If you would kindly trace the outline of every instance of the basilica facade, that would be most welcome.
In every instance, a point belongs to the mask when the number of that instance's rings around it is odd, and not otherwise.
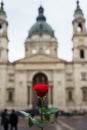
[[[38,15],[36,19],[36,21],[30,29],[27,37],[25,41],[25,57],[22,59],[13,62],[9,62],[8,55],[8,41],[9,43],[8,34],[8,22],[6,18],[6,11],[5,13],[3,2],[1,2],[0,13],[0,110],[4,108],[9,108],[9,109],[13,108],[18,109],[29,109],[36,105],[36,108],[39,104],[39,101],[36,95],[32,90],[32,88],[35,84],[42,83],[49,84],[49,90],[45,104],[45,105],[49,107],[51,106],[55,106],[61,109],[68,110],[81,110],[79,109],[87,110],[87,40],[86,21],[84,17],[84,14],[81,8],[80,9],[79,1],[77,1],[76,10],[75,8],[74,14],[74,18],[72,22],[73,32],[72,36],[73,48],[72,47],[73,58],[71,62],[68,62],[59,58],[57,54],[58,48],[58,42],[53,30],[51,26],[46,22],[46,18],[44,15],[44,10],[42,6],[39,7],[38,11]]]

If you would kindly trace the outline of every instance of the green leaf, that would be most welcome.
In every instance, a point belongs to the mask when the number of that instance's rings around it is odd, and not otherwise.
[[[45,114],[44,116],[45,120],[50,121],[50,115],[49,114]]]
[[[44,108],[40,108],[39,111],[40,114],[45,114],[46,113],[46,109]]]
[[[43,128],[43,123],[42,122],[35,119],[31,117],[30,116],[28,120],[28,124],[31,128],[34,124],[37,125],[39,128]]]
[[[43,128],[44,125],[43,124],[41,121],[37,121],[36,119],[36,124],[39,128]]]
[[[30,118],[28,118],[28,124],[31,128],[34,124],[34,121]]]
[[[28,117],[28,124],[31,128],[34,124],[36,125],[40,128],[43,128],[43,123],[42,122],[37,120],[33,118],[32,117],[29,113],[22,111],[20,111],[21,114],[27,117]]]
[[[47,111],[47,113],[52,114],[56,114],[54,113],[58,112],[58,108],[54,107],[50,108],[48,108]]]
[[[28,113],[23,111],[19,111],[22,115],[27,117],[30,116],[32,116]]]
[[[40,108],[39,110],[40,114],[43,113],[41,114],[46,115],[55,114],[57,111],[58,113],[58,108],[54,107],[46,109],[44,108]]]

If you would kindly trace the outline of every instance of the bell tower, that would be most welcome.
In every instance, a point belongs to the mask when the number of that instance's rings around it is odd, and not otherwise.
[[[85,23],[86,25],[86,23],[83,12],[80,7],[79,2],[80,1],[77,1],[77,5],[76,9],[74,13],[74,19],[72,23],[73,25],[73,35],[72,39],[73,43],[73,61],[87,61],[87,33]]]
[[[6,12],[4,10],[4,4],[5,3],[1,2],[0,9],[0,62],[7,62],[8,60],[8,36],[7,31],[8,23],[6,19]]]

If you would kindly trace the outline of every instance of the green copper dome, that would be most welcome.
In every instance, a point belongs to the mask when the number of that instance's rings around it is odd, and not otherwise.
[[[34,34],[42,34],[43,33],[48,34],[52,36],[53,36],[54,31],[53,30],[50,25],[46,23],[46,19],[44,15],[43,14],[44,10],[40,5],[39,11],[38,9],[39,13],[39,14],[37,18],[36,19],[36,23],[30,28],[29,35],[30,36]]]
[[[31,28],[29,32],[29,35],[38,34],[45,33],[51,35],[53,35],[53,31],[51,27],[50,28],[50,24],[49,26],[46,22],[40,21],[39,21],[35,23]]]

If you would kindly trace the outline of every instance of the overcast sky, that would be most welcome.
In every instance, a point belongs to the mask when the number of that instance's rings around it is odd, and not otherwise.
[[[7,19],[9,24],[8,28],[9,46],[9,60],[12,61],[17,60],[24,57],[25,53],[24,52],[24,42],[27,36],[28,36],[28,32],[31,26],[36,22],[36,18],[38,14],[38,7],[40,6],[40,2],[44,8],[44,14],[46,17],[48,25],[49,24],[50,24],[54,31],[59,44],[58,54],[61,59],[64,59],[70,61],[72,60],[72,40],[73,29],[72,25],[73,15],[76,8],[76,0],[3,0],[4,2],[4,8],[6,12],[7,16]],[[87,0],[80,0],[80,6],[84,13],[84,15],[87,21]],[[87,28],[87,23],[86,26]]]

